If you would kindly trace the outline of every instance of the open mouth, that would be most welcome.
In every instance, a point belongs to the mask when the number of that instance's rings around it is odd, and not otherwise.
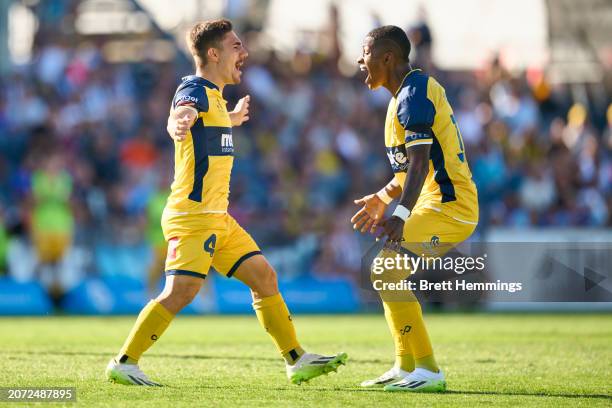
[[[365,80],[363,81],[367,84],[368,84],[371,78],[369,74],[369,72],[366,66],[364,65],[359,65],[359,68],[361,72],[365,72],[367,74]]]
[[[235,65],[236,70],[240,73],[242,73],[241,69],[242,65],[243,67],[244,61],[238,61]]]

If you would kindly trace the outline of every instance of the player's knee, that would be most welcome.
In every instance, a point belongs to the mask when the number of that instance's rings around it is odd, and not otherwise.
[[[171,282],[166,284],[164,291],[160,295],[157,300],[173,313],[177,313],[194,299],[201,287],[202,283],[195,280],[187,280],[175,279]]]

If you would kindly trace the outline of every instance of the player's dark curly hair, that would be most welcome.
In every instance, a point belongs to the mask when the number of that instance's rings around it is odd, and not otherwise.
[[[407,63],[409,60],[409,56],[411,49],[411,44],[404,30],[394,25],[387,25],[371,30],[367,36],[373,39],[373,48],[375,49],[384,47],[389,50],[393,50],[401,60]]]
[[[206,55],[209,48],[221,48],[220,43],[225,35],[233,29],[232,23],[225,18],[197,23],[187,34],[187,42],[192,55],[200,60],[202,65],[206,65],[207,61]]]

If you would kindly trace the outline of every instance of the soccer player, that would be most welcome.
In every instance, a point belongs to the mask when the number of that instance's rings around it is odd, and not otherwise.
[[[278,289],[276,273],[249,234],[227,213],[230,177],[234,156],[232,127],[240,125],[248,119],[249,96],[241,98],[233,112],[228,112],[222,93],[225,86],[240,83],[243,65],[248,53],[227,19],[197,23],[188,34],[187,39],[196,67],[196,73],[183,79],[174,96],[167,130],[174,139],[175,153],[175,176],[162,218],[162,227],[168,246],[165,269],[166,279],[162,293],[144,307],[119,353],[107,364],[106,375],[109,380],[123,384],[160,385],[147,378],[138,365],[141,355],[159,339],[177,313],[193,300],[200,289],[211,265],[221,274],[238,279],[251,288],[254,311],[263,328],[267,331],[285,361],[287,375],[292,383],[298,384],[337,369],[348,358],[345,353],[327,357],[305,352],[298,341],[290,313]]]
[[[412,69],[409,62],[410,43],[404,31],[396,26],[384,26],[373,30],[364,39],[362,55],[358,61],[361,70],[367,73],[365,83],[371,90],[384,86],[391,94],[385,125],[385,146],[394,176],[392,180],[377,193],[368,195],[354,202],[363,207],[350,219],[356,230],[374,232],[380,226],[379,238],[389,237],[378,257],[394,257],[397,249],[412,256],[440,256],[472,234],[478,222],[477,193],[467,162],[462,139],[443,87],[434,79],[418,69]],[[411,292],[394,293],[380,292],[387,322],[394,340],[396,359],[393,367],[376,379],[365,381],[360,385],[366,387],[384,386],[387,391],[442,391],[446,389],[445,377],[436,362],[419,303]],[[383,281],[401,281],[414,271],[394,269],[384,272]],[[383,220],[386,208],[395,199],[399,199],[392,216]]]

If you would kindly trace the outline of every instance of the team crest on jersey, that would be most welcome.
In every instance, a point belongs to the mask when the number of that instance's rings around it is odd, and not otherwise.
[[[393,172],[399,172],[406,171],[408,167],[408,161],[406,149],[404,145],[398,145],[400,146],[388,147],[386,149],[388,158],[390,162]]]
[[[223,111],[223,107],[220,100],[218,99],[216,99],[216,103],[217,107],[219,110],[219,111]]]

